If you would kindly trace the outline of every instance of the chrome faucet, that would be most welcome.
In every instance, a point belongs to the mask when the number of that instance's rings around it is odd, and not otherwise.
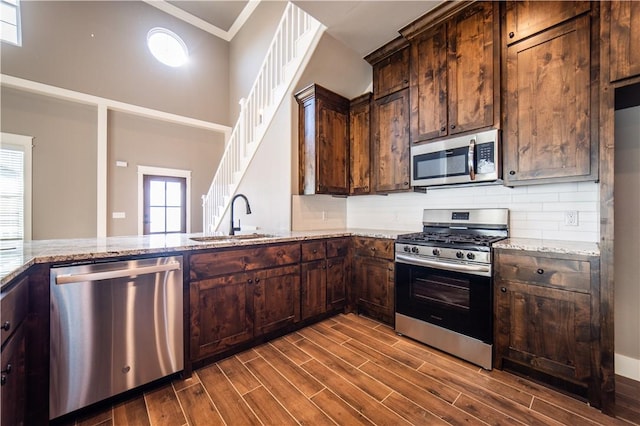
[[[249,202],[246,196],[242,194],[236,194],[232,199],[231,203],[230,222],[230,230],[229,235],[235,235],[235,231],[241,231],[240,223],[240,219],[238,222],[238,227],[234,227],[234,203],[237,198],[244,198],[246,205],[246,214],[252,214]]]

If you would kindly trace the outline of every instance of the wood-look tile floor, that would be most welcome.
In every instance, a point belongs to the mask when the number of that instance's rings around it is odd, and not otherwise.
[[[349,314],[337,316],[198,370],[188,380],[177,380],[101,412],[76,420],[75,425],[255,425],[357,425],[412,425],[464,424],[591,425],[640,424],[640,412],[633,407],[638,402],[638,392],[630,402],[632,409],[625,412],[628,420],[611,418],[577,400],[497,369],[489,372],[406,338],[397,336],[391,328],[364,317]],[[634,396],[636,382],[631,381],[621,385]]]

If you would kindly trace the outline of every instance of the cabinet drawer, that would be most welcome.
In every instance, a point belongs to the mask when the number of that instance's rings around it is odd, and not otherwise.
[[[301,251],[302,261],[311,261],[315,260],[324,259],[326,255],[326,246],[324,241],[313,241],[311,242],[305,242],[301,244]]]
[[[339,238],[331,239],[326,242],[327,250],[327,258],[338,257],[346,257],[349,253],[349,248],[350,238]]]
[[[194,254],[190,256],[190,280],[197,280],[226,274],[298,263],[300,262],[300,243],[290,243],[288,244],[277,244],[251,247],[247,247],[242,249],[220,250]]]
[[[382,239],[363,237],[354,237],[354,247],[355,255],[360,256],[382,258],[390,260],[394,260],[394,244],[395,240],[387,239]]]
[[[16,329],[25,318],[28,310],[28,277],[24,277],[16,284],[11,287],[7,292],[3,292],[1,301],[0,314],[0,323],[2,339],[2,346],[8,338]]]
[[[556,287],[569,290],[575,290],[583,292],[591,292],[591,263],[587,260],[566,259],[551,258],[520,254],[504,253],[498,252],[496,269],[498,277],[505,280],[514,280],[534,283],[535,284]]]

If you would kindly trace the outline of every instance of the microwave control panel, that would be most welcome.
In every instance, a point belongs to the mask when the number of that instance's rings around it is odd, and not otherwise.
[[[477,173],[484,174],[494,173],[496,171],[495,156],[495,142],[491,142],[483,143],[477,145],[476,149],[477,153]]]

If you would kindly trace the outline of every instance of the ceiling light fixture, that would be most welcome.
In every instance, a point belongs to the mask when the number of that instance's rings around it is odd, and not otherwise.
[[[147,35],[147,44],[150,51],[157,60],[166,65],[173,67],[178,67],[184,65],[188,59],[188,50],[186,45],[180,37],[168,29],[160,27],[155,27],[150,30]]]

